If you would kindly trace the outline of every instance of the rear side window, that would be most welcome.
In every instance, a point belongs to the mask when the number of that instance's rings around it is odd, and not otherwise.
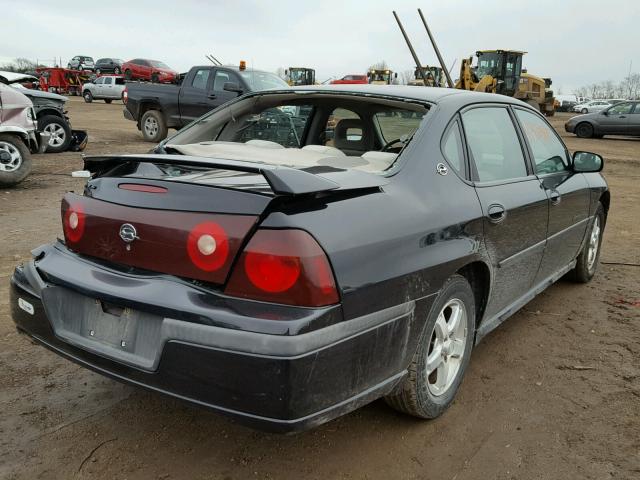
[[[210,73],[210,69],[201,69],[196,72],[193,78],[191,86],[194,88],[204,90],[206,89]]]
[[[530,147],[533,156],[535,173],[540,174],[552,173],[565,171],[568,167],[567,153],[564,144],[560,141],[555,133],[547,123],[535,114],[519,109],[515,109],[516,115],[521,125]]]
[[[441,145],[442,147],[442,151],[448,163],[460,174],[464,174],[464,156],[462,139],[458,122],[456,119],[450,126],[443,137]]]
[[[635,106],[633,113],[634,114],[640,114],[640,103],[636,103]]]
[[[462,114],[462,119],[471,158],[476,170],[475,175],[479,181],[484,182],[507,180],[528,176],[523,152],[513,123],[507,109],[503,107],[484,107],[472,109]]]

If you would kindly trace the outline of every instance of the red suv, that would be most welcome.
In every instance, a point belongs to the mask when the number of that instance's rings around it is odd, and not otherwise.
[[[178,73],[162,62],[156,60],[142,59],[138,58],[122,63],[122,71],[126,80],[145,80],[155,82],[169,83],[174,82],[178,75]]]

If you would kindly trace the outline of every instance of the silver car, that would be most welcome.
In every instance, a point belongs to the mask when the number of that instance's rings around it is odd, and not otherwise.
[[[94,71],[95,66],[94,65],[94,61],[92,57],[79,55],[72,58],[68,63],[67,68],[71,69],[80,70],[85,70]]]
[[[584,114],[589,113],[599,112],[604,110],[604,109],[608,108],[612,105],[609,101],[603,100],[593,100],[586,103],[575,105],[572,111]]]
[[[106,75],[102,76],[82,85],[82,94],[85,102],[90,103],[94,100],[102,99],[106,103],[110,103],[114,100],[122,100],[123,92],[125,88],[125,82],[123,77]]]

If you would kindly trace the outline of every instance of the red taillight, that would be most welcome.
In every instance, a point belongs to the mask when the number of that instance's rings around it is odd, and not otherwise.
[[[244,250],[232,274],[225,292],[230,295],[285,304],[316,307],[338,303],[338,295],[332,270],[325,253],[311,235],[301,230],[271,230],[263,229],[257,231]]]
[[[228,238],[223,228],[219,225],[213,222],[204,222],[195,226],[190,232],[187,239],[187,250],[189,257],[195,266],[202,270],[209,272],[219,269],[226,262],[229,252],[229,245]]]
[[[128,89],[129,88],[125,87],[122,93],[122,100],[124,104],[126,104],[128,99]]]
[[[81,239],[84,232],[85,224],[85,216],[83,208],[78,204],[71,205],[65,210],[63,210],[63,228],[66,239],[73,243],[77,242]]]

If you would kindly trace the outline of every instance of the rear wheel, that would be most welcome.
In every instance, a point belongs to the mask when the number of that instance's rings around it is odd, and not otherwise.
[[[83,96],[84,100],[86,103],[90,103],[93,101],[93,97],[91,92],[87,90],[83,92]]]
[[[71,141],[71,128],[64,118],[53,115],[47,115],[37,120],[39,130],[49,133],[50,137],[46,151],[50,153],[58,153],[66,151]]]
[[[444,285],[430,312],[416,352],[400,391],[385,398],[386,402],[395,409],[420,418],[435,418],[444,412],[451,404],[460,385],[470,359],[474,339],[475,319],[475,308],[473,291],[465,278],[459,275],[453,275]]]
[[[594,130],[592,125],[586,122],[582,122],[576,126],[575,131],[576,135],[581,138],[591,138],[594,134]]]
[[[119,67],[115,67],[114,69],[114,73],[115,75],[119,75],[121,73],[121,69]]]
[[[132,74],[131,70],[127,69],[124,73],[124,76],[126,80],[131,80],[132,78]]]
[[[143,114],[141,121],[141,129],[143,137],[145,141],[157,143],[166,138],[168,130],[163,116],[161,112],[157,110],[149,110]]]
[[[100,69],[96,69],[95,71],[96,75],[100,75],[101,74],[101,70]]]
[[[592,279],[596,271],[599,260],[603,233],[605,222],[604,207],[599,203],[595,214],[584,246],[577,258],[577,262],[572,274],[575,281],[582,283],[587,283]]]
[[[112,101],[112,99],[104,99],[105,103],[110,104]]]
[[[22,181],[30,172],[32,167],[31,154],[21,138],[11,134],[0,134],[0,186],[5,187],[14,185]]]
[[[586,114],[588,113],[588,109],[587,108],[583,108],[582,110],[581,108],[581,112],[582,114]]]

